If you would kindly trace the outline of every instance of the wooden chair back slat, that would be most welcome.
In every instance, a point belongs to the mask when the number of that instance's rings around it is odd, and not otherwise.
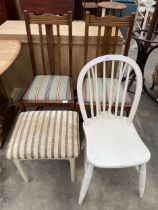
[[[61,42],[60,37],[60,32],[59,25],[57,25],[57,66],[59,74],[61,74],[61,48],[60,45],[61,47],[60,42]]]
[[[96,49],[96,57],[100,56],[99,55],[100,42],[101,36],[101,27],[99,25],[98,30],[97,40]]]
[[[85,32],[84,47],[84,64],[86,64],[87,63],[88,51],[89,37],[88,39],[89,35],[89,17],[86,12],[85,23]]]
[[[68,27],[68,39],[69,43],[68,48],[69,53],[68,64],[69,62],[68,71],[68,75],[72,77],[72,12],[67,12],[69,13],[62,16],[59,16],[51,14],[46,14],[48,13],[37,15],[29,12],[25,10],[24,13],[25,20],[29,46],[31,59],[33,73],[35,77],[37,72],[35,60],[35,55],[32,37],[31,29],[30,25],[33,24],[38,26],[39,34],[39,39],[42,65],[44,74],[50,74],[48,73],[55,74],[62,74],[61,55],[62,57],[61,48],[61,37],[60,26],[64,25]],[[47,62],[49,65],[49,70],[47,70]],[[56,33],[55,31],[56,28]]]
[[[112,54],[115,54],[117,46],[118,40],[118,36],[119,28],[117,26],[115,29],[115,32],[113,44]]]
[[[45,25],[46,33],[47,46],[48,58],[50,70],[51,73],[55,74],[55,68],[53,68],[54,66],[54,61],[53,63],[54,58],[53,60],[54,55],[53,50],[53,38],[52,25]]]
[[[111,43],[112,39],[111,41],[112,32],[112,28],[110,27],[105,27],[104,32],[103,42],[102,47],[102,54],[104,54],[105,55],[106,53],[107,55],[110,50],[111,45],[112,41]]]
[[[39,29],[40,43],[41,52],[42,60],[43,69],[43,73],[46,74],[46,66],[45,62],[44,49],[44,44],[42,32],[42,27],[40,23],[39,25]]]
[[[31,63],[33,76],[37,75],[36,74],[36,69],[35,62],[34,51],[32,38],[30,24],[29,20],[28,13],[27,11],[24,11],[25,24],[26,28],[27,35],[29,48],[30,54]]]
[[[68,27],[69,35],[69,76],[72,77],[72,13],[69,13],[68,22],[68,26],[69,28]]]

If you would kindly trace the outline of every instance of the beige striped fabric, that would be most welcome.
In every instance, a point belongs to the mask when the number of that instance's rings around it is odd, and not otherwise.
[[[27,112],[22,112],[19,116],[13,131],[11,137],[7,150],[6,155],[8,159],[48,159],[71,158],[75,158],[79,156],[80,147],[79,142],[79,120],[77,112],[69,111],[29,111]]]

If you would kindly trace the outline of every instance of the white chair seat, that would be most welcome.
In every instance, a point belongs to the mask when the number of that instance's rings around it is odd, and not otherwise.
[[[142,164],[147,162],[150,158],[150,152],[144,144],[138,134],[133,124],[128,122],[126,117],[120,118],[114,116],[104,115],[104,119],[102,116],[93,118],[95,119],[90,119],[85,123],[83,125],[86,137],[87,143],[87,158],[89,162],[95,166],[105,168],[117,168],[128,167]]]

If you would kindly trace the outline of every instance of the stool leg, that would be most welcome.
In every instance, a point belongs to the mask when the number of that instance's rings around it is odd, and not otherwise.
[[[69,158],[70,165],[71,179],[72,182],[76,181],[75,180],[75,158],[71,158],[70,160]]]
[[[24,181],[24,182],[28,182],[29,180],[28,176],[26,174],[22,165],[19,160],[13,160],[13,161],[15,164],[18,170]]]
[[[151,90],[154,89],[155,86],[154,81],[152,85],[150,88]]]

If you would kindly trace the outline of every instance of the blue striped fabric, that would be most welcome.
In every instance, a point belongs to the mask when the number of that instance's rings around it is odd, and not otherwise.
[[[72,96],[70,84],[70,78],[67,76],[53,75],[36,75],[31,85],[25,94],[23,99],[25,100],[32,101],[68,101],[72,99]]]

